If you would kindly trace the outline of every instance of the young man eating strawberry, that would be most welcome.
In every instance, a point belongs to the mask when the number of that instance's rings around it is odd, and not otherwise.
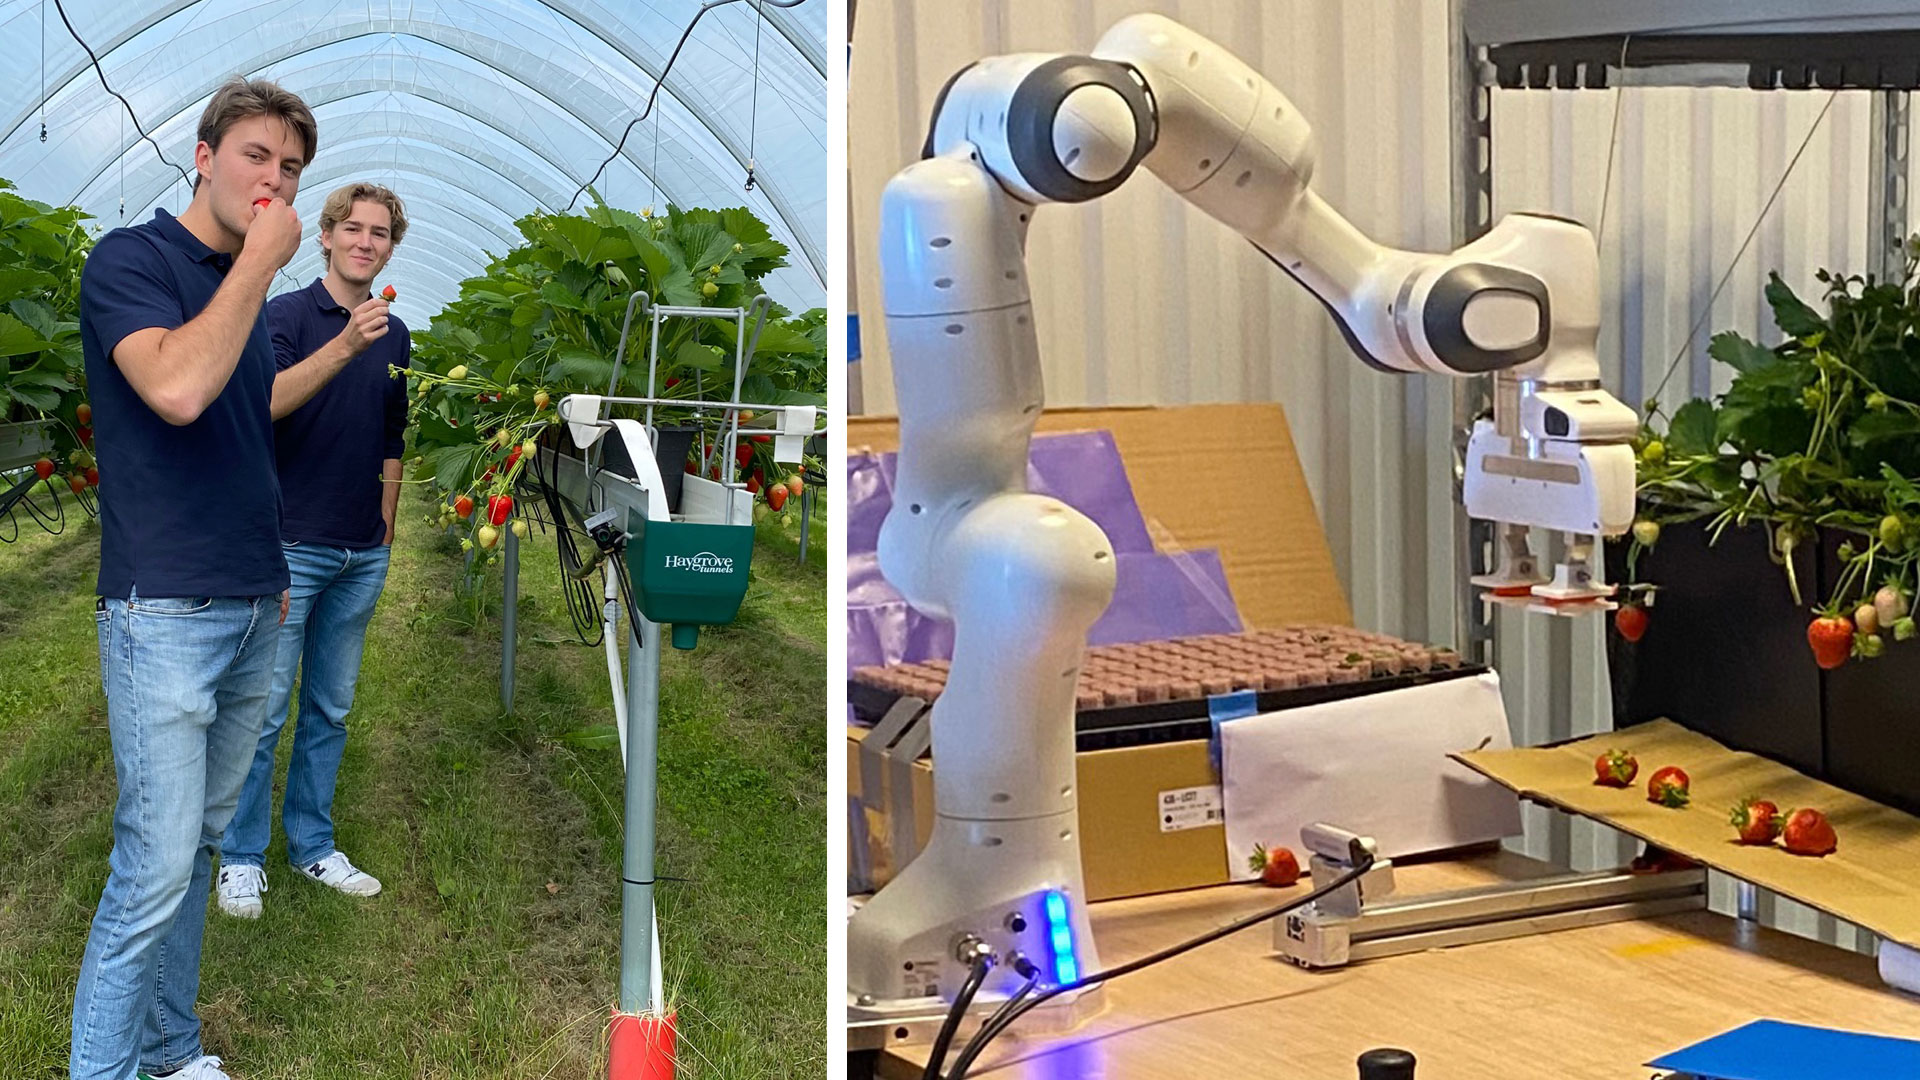
[[[275,754],[298,669],[301,689],[281,817],[290,861],[297,874],[355,897],[378,895],[382,883],[357,867],[335,846],[333,804],[367,629],[387,575],[395,524],[407,410],[406,380],[390,372],[409,365],[408,329],[390,311],[391,286],[373,296],[373,284],[407,229],[403,204],[391,190],[368,182],[334,190],[322,208],[319,238],[327,273],[304,289],[276,296],[266,310],[279,371],[272,398],[279,477],[284,495],[282,545],[291,580],[290,613],[281,628],[271,696],[247,781],[223,841],[218,906],[229,915],[252,919],[262,915]]]
[[[290,203],[317,148],[316,120],[302,100],[269,81],[235,79],[217,89],[198,123],[193,201],[177,219],[159,208],[150,222],[106,233],[90,253],[82,278],[80,324],[101,477],[101,547],[96,625],[118,791],[107,882],[93,917],[75,993],[70,1070],[73,1080],[171,1076],[177,1080],[226,1080],[219,1058],[204,1053],[195,1009],[212,855],[236,805],[267,706],[288,575],[280,544],[280,496],[269,407],[275,384],[274,354],[262,306],[275,274],[296,252],[302,230]]]

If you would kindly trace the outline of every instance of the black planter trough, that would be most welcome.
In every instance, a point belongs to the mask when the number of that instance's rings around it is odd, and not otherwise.
[[[1665,717],[1740,751],[1759,753],[1831,784],[1920,815],[1920,639],[1895,643],[1888,632],[1885,655],[1872,660],[1856,659],[1831,672],[1817,668],[1805,637],[1814,606],[1837,577],[1839,534],[1825,533],[1794,556],[1803,604],[1794,604],[1784,569],[1769,558],[1767,532],[1761,527],[1728,528],[1710,548],[1702,522],[1665,528],[1657,546],[1639,557],[1639,579],[1659,586],[1645,636],[1631,644],[1610,630],[1607,639],[1615,727]],[[1625,581],[1625,543],[1608,546],[1610,580]]]

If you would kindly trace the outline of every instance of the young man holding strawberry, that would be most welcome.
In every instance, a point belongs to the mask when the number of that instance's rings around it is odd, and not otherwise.
[[[359,869],[336,847],[331,809],[368,625],[386,578],[397,507],[407,409],[406,382],[390,371],[408,366],[409,337],[405,326],[389,312],[390,287],[373,296],[372,286],[408,227],[402,203],[391,190],[360,182],[335,190],[323,204],[319,241],[328,272],[306,288],[277,296],[266,307],[279,374],[272,389],[278,473],[284,496],[282,544],[292,584],[290,613],[281,628],[271,695],[245,787],[222,844],[218,905],[226,914],[255,919],[262,914],[275,754],[298,669],[301,691],[282,811],[289,860],[299,875],[354,896],[375,896],[381,882]]]
[[[70,1068],[73,1080],[225,1079],[218,1058],[203,1053],[195,1009],[212,858],[245,781],[271,688],[278,622],[285,618],[289,577],[280,544],[280,500],[270,408],[276,369],[263,304],[274,275],[297,251],[301,229],[290,203],[317,148],[317,126],[304,102],[271,82],[236,78],[217,90],[198,123],[193,202],[177,219],[159,208],[150,222],[106,233],[89,255],[82,279],[80,324],[101,474],[101,554],[96,621],[118,791],[108,878],[92,922],[76,990]]]

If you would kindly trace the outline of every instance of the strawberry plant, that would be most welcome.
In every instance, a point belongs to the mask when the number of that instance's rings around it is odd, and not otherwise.
[[[1916,634],[1909,601],[1920,581],[1920,394],[1920,239],[1909,246],[1905,277],[1898,283],[1820,271],[1824,312],[1803,301],[1774,273],[1764,292],[1784,341],[1770,348],[1728,331],[1712,338],[1709,355],[1735,372],[1730,388],[1715,400],[1694,399],[1663,418],[1657,402],[1646,403],[1646,422],[1636,442],[1640,478],[1638,517],[1627,554],[1629,588],[1643,594],[1658,583],[1638,583],[1639,556],[1658,542],[1661,524],[1701,522],[1713,540],[1730,527],[1761,526],[1796,604],[1809,608],[1808,645],[1823,669],[1883,654],[1886,634],[1903,641]],[[1840,568],[1826,596],[1809,596],[1795,569],[1794,554],[1823,536],[1836,537]]]
[[[0,422],[49,420],[53,445],[52,462],[66,473],[84,475],[93,462],[75,463],[91,440],[91,412],[84,395],[84,363],[78,326],[80,274],[94,238],[82,223],[90,217],[75,206],[56,208],[17,195],[9,181],[0,178]]]
[[[494,499],[507,496],[532,459],[533,439],[555,421],[559,398],[570,392],[608,393],[630,293],[643,289],[654,304],[741,308],[761,294],[764,275],[786,264],[787,250],[747,208],[669,210],[662,217],[609,207],[596,194],[582,215],[534,213],[515,223],[526,243],[490,260],[485,273],[462,282],[459,296],[412,337],[413,480],[429,483],[468,510],[444,509],[436,521],[444,526],[463,521],[478,540],[480,528],[497,528]],[[732,320],[673,319],[662,326],[658,368],[649,386],[645,322],[636,315],[616,393],[685,401],[726,399],[735,378],[735,330]],[[794,318],[775,304],[742,375],[741,400],[823,407],[827,382],[825,312],[819,308]],[[780,475],[770,443],[745,438],[729,476]],[[655,422],[665,427],[694,416],[692,407],[655,409]],[[483,521],[468,516],[474,504],[489,507]],[[716,479],[721,462],[699,462]]]

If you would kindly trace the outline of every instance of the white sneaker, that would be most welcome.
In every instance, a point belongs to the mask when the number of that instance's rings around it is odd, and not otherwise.
[[[355,868],[343,853],[335,851],[318,861],[296,868],[303,876],[348,894],[358,896],[373,896],[381,892],[381,883],[375,878]]]
[[[262,893],[268,889],[262,867],[245,864],[238,864],[231,866],[221,866],[217,888],[219,909],[227,915],[249,919],[258,919],[263,911]]]
[[[222,1061],[218,1056],[203,1055],[174,1072],[166,1075],[164,1080],[233,1080],[230,1076],[221,1069]],[[143,1072],[137,1074],[139,1080],[152,1080],[151,1074]]]

